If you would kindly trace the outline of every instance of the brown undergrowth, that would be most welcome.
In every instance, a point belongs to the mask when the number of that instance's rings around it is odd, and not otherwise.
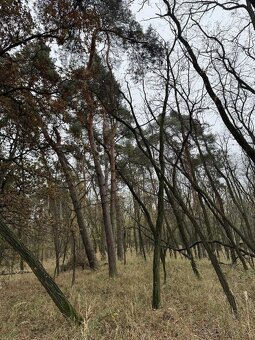
[[[84,324],[80,327],[75,326],[63,318],[36,279],[32,274],[14,275],[0,278],[0,340],[31,340],[35,339],[46,340],[71,339],[75,340],[90,339],[149,339],[179,339],[183,340],[202,339],[233,339],[240,340],[255,339],[255,273],[251,270],[246,273],[240,268],[224,267],[225,272],[238,303],[239,311],[239,320],[234,320],[220,286],[210,265],[206,260],[200,261],[199,266],[204,279],[198,281],[192,273],[189,263],[182,259],[168,259],[167,265],[168,275],[167,283],[162,286],[162,306],[161,310],[153,311],[150,306],[151,292],[151,260],[146,263],[140,258],[129,256],[127,265],[119,264],[119,276],[114,279],[109,279],[106,265],[96,272],[88,270],[77,270],[77,277],[75,286],[71,288],[71,271],[60,274],[56,281],[79,311],[84,317]]]

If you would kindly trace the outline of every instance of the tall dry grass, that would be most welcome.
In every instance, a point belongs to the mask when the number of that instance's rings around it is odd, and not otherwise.
[[[12,340],[35,339],[46,340],[71,339],[75,340],[90,339],[158,339],[180,339],[184,340],[201,339],[233,339],[240,340],[255,339],[255,274],[252,270],[246,273],[240,268],[225,267],[225,272],[238,303],[240,315],[238,321],[234,318],[230,311],[217,279],[209,263],[205,260],[200,262],[199,267],[204,278],[200,281],[195,278],[187,261],[180,259],[168,259],[167,265],[168,275],[167,283],[162,286],[162,308],[156,311],[152,310],[150,305],[151,295],[151,261],[145,262],[140,258],[129,256],[127,266],[119,264],[119,276],[114,280],[108,278],[107,266],[103,266],[96,272],[77,270],[77,278],[75,286],[71,287],[71,273],[62,273],[57,279],[58,283],[72,302],[84,317],[84,324],[80,327],[75,326],[63,318],[47,295],[32,274],[15,275],[11,278],[5,277],[0,279],[0,340]]]

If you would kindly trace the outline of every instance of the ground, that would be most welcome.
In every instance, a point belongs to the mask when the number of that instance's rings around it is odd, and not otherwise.
[[[199,265],[203,278],[199,280],[193,275],[189,262],[183,259],[168,259],[167,266],[168,275],[166,284],[162,286],[162,308],[155,311],[151,309],[151,260],[144,262],[142,258],[129,256],[127,265],[119,264],[119,276],[114,279],[108,279],[107,266],[103,265],[95,272],[88,270],[77,270],[77,277],[75,285],[71,287],[72,272],[62,273],[56,280],[67,296],[84,318],[84,324],[80,326],[75,326],[61,315],[49,297],[32,274],[26,274],[0,277],[0,340],[50,340],[69,339],[74,340],[91,339],[136,339],[143,340],[179,339],[183,340],[204,339],[219,339],[248,340],[255,339],[255,272],[251,270],[247,272],[238,267],[225,266],[224,270],[237,301],[239,310],[239,319],[234,318],[231,312],[215,275],[208,261],[204,259]]]

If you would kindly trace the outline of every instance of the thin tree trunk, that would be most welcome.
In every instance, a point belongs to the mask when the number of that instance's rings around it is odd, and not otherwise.
[[[156,237],[155,236],[154,244],[153,263],[153,285],[152,304],[152,308],[155,309],[159,309],[161,304],[161,297],[160,290],[161,292],[160,277],[160,268],[161,248],[161,242],[160,231]]]
[[[195,138],[195,141],[199,151],[204,167],[205,171],[210,182],[220,209],[222,213],[222,217],[223,221],[222,225],[225,230],[227,236],[233,246],[230,251],[231,251],[232,263],[235,257],[235,251],[245,270],[248,270],[248,267],[244,259],[244,258],[238,248],[234,239],[233,231],[230,228],[225,218],[224,219],[225,214],[224,207],[220,194],[207,167],[201,148],[198,142],[197,138]],[[198,195],[199,200],[201,205],[205,220],[207,226],[211,230],[210,223],[201,195]],[[194,183],[198,186],[198,185],[194,171],[193,172],[193,179]],[[190,160],[190,156],[189,154],[189,158]]]
[[[53,235],[54,239],[54,243],[55,255],[55,263],[54,278],[59,275],[60,271],[60,246],[59,242],[58,235],[56,235],[56,231],[53,231],[54,237]],[[53,228],[55,228],[54,226]]]
[[[71,286],[73,286],[75,282],[76,266],[76,241],[75,234],[74,230],[71,231],[72,239],[72,251],[73,255],[72,272],[72,279]]]
[[[22,257],[20,257],[19,265],[20,267],[20,271],[23,272],[24,270],[24,262]],[[21,228],[19,225],[18,233],[18,237],[21,242],[22,237],[21,232]]]
[[[206,240],[196,220],[190,211],[188,210],[179,194],[170,184],[169,182],[166,182],[167,188],[166,187],[166,192],[170,189],[176,199],[179,203],[184,212],[188,217],[193,225],[197,233],[200,238],[202,243],[206,250],[212,264],[220,282],[223,290],[231,307],[231,308],[235,315],[237,315],[237,307],[235,299],[233,294],[231,291],[227,281],[220,267],[219,263],[210,246]]]
[[[123,234],[123,227],[121,219],[122,219],[120,205],[119,199],[120,199],[116,194],[116,215],[117,229],[117,233],[116,237],[117,241],[117,255],[119,260],[122,261],[123,261],[124,253]]]
[[[168,198],[173,209],[178,227],[180,232],[181,237],[185,247],[187,250],[188,255],[191,262],[191,266],[193,271],[197,278],[201,278],[200,274],[197,268],[197,267],[193,254],[189,246],[185,230],[184,224],[184,220],[183,216],[180,216],[180,213],[177,207],[176,208],[176,203],[174,199],[169,195]]]

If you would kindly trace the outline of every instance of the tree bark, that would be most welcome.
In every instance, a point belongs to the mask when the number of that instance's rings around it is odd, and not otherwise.
[[[58,286],[46,271],[43,267],[39,260],[36,259],[33,255],[26,247],[23,243],[19,241],[15,234],[10,230],[3,220],[0,219],[0,234],[3,239],[10,244],[10,245],[22,258],[29,266],[45,289],[60,311],[64,316],[80,324],[81,324],[83,320],[81,316],[77,312],[67,299],[63,293]]]
[[[52,148],[56,153],[59,159],[67,184],[72,202],[75,212],[80,233],[83,243],[88,260],[90,268],[95,270],[97,267],[97,261],[96,256],[90,236],[85,223],[80,202],[78,196],[75,186],[73,182],[73,175],[68,163],[68,161],[65,155],[59,146],[60,141],[60,137],[59,133],[55,127],[54,130],[57,136],[58,141],[59,142],[55,143],[44,128],[43,133],[45,138]]]
[[[93,113],[90,113],[87,122],[87,127],[90,145],[95,167],[97,177],[98,181],[100,195],[103,215],[103,219],[105,231],[107,248],[108,259],[109,271],[109,277],[113,277],[117,275],[117,271],[115,249],[115,245],[113,232],[111,222],[109,202],[105,180],[101,166],[98,152],[97,147],[95,141],[93,127]]]
[[[231,308],[235,315],[237,315],[237,307],[234,295],[231,291],[227,281],[221,269],[218,261],[210,246],[206,240],[202,231],[196,220],[192,214],[187,208],[178,192],[172,187],[168,181],[164,181],[166,182],[166,189],[165,187],[166,193],[169,189],[171,191],[175,198],[179,203],[184,212],[190,220],[194,227],[202,243],[206,250],[210,260],[212,264],[217,275],[223,290],[231,307]]]
[[[114,231],[116,236],[117,246],[117,256],[120,261],[124,260],[123,259],[123,232],[121,224],[120,217],[121,211],[120,213],[117,191],[117,180],[116,173],[115,154],[115,150],[114,139],[116,127],[114,125],[111,130],[110,136],[109,147],[109,155],[111,174],[111,217],[112,227]]]

